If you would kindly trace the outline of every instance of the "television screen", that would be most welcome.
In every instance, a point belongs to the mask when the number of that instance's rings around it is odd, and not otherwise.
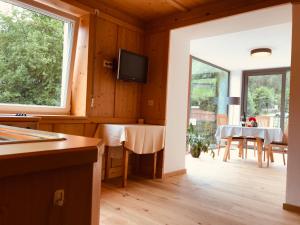
[[[138,82],[145,83],[147,82],[148,64],[148,58],[144,56],[122,49],[120,49],[119,53],[118,68],[117,79],[121,80]]]

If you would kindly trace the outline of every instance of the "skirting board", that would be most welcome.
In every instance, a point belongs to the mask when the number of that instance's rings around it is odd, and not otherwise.
[[[164,173],[163,178],[164,179],[175,176],[183,175],[186,174],[186,169],[181,169],[183,170],[179,170],[167,173]]]
[[[300,207],[298,206],[293,205],[285,203],[283,205],[283,209],[289,211],[294,212],[300,214]]]

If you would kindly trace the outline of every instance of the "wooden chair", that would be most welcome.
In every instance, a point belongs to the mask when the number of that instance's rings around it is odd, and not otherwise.
[[[270,127],[271,125],[271,117],[269,116],[256,116],[256,119],[259,127]]]
[[[270,127],[271,123],[271,117],[269,116],[256,116],[256,119],[259,127]],[[254,157],[256,157],[257,145],[257,143],[256,138],[247,138],[246,141],[246,145],[245,158],[247,158],[248,152],[248,143],[251,142],[253,143],[253,147]],[[264,160],[265,162],[266,155],[266,151],[264,151]]]
[[[230,149],[231,142],[239,142],[239,143],[238,147],[240,151],[239,155],[242,156],[244,155],[241,153],[241,149],[243,149],[243,138],[237,137],[231,137],[230,145],[228,142],[229,139],[228,138],[222,139],[221,140],[217,147],[218,149],[218,155],[219,157],[221,147],[221,143],[222,141],[228,144],[223,147],[229,146]],[[227,125],[228,123],[228,116],[225,114],[218,114],[217,117],[217,126]],[[230,158],[230,151],[228,154],[228,158]]]
[[[217,121],[217,126],[227,125],[228,123],[228,116],[225,114],[217,114],[216,121],[217,119],[216,123]],[[227,139],[221,139],[220,143],[217,145],[218,151],[218,157],[220,152],[221,147],[221,143],[222,141],[226,143],[227,141]],[[223,146],[224,147],[227,145]]]
[[[286,128],[284,132],[283,141],[281,142],[272,142],[268,147],[267,161],[267,165],[269,168],[269,164],[270,158],[272,162],[274,161],[273,156],[273,152],[280,153],[283,155],[283,162],[285,166],[286,164],[285,154],[287,153],[288,149],[288,128]],[[274,147],[279,148],[279,150],[275,150],[273,149]]]

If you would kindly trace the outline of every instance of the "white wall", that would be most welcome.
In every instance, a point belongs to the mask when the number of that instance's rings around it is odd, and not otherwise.
[[[166,126],[165,160],[164,171],[166,173],[185,169],[185,160],[186,138],[187,119],[189,75],[189,41],[186,40],[183,35],[176,33],[176,31],[172,31],[170,37],[169,67],[168,76],[167,99]]]
[[[289,122],[289,152],[287,172],[287,180],[286,199],[286,203],[298,206],[300,207],[300,142],[299,144],[300,136],[300,103],[299,99],[300,91],[299,86],[300,88],[300,4],[295,4],[293,7],[293,23],[292,56],[291,81],[290,111]]]
[[[229,95],[232,97],[241,97],[242,85],[242,71],[238,70],[236,71],[231,71],[230,74],[230,86]],[[233,106],[229,106],[229,123],[234,125],[238,125],[240,121],[240,118],[241,106],[235,105],[231,105]]]

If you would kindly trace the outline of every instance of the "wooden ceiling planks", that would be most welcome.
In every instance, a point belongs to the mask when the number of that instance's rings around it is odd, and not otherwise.
[[[182,12],[161,18],[154,19],[147,24],[146,30],[149,32],[153,31],[157,32],[181,27],[203,22],[224,17],[231,16],[237,14],[259,9],[274,6],[291,2],[291,0],[253,0],[249,1],[239,0],[226,0],[222,1],[212,1],[208,3],[201,6],[195,8],[187,12]]]
[[[148,22],[154,19],[174,14],[180,12],[187,12],[196,7],[200,5],[209,2],[216,0],[98,0],[98,2],[114,8],[129,14],[146,22]]]

